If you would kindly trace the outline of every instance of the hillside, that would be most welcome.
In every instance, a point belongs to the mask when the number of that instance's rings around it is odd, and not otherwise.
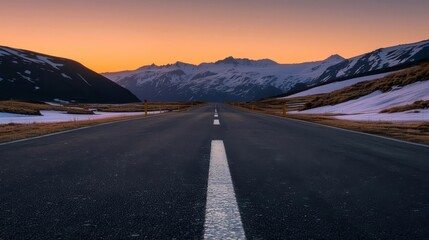
[[[306,104],[304,110],[312,108],[317,108],[328,106],[333,109],[329,111],[324,107],[325,111],[332,113],[333,112],[344,112],[339,104],[344,103],[350,103],[351,100],[356,100],[357,105],[361,104],[360,108],[365,108],[366,112],[370,110],[368,104],[376,105],[376,103],[375,99],[369,96],[391,96],[391,101],[383,101],[383,105],[390,107],[392,106],[401,99],[412,99],[412,101],[423,100],[429,99],[429,86],[426,84],[429,83],[429,63],[426,63],[406,70],[391,74],[375,80],[360,82],[344,88],[324,94],[324,95],[315,98]],[[366,104],[362,104],[363,97],[370,103]],[[376,110],[380,110],[385,109],[381,106],[377,105],[380,108],[376,108]],[[404,104],[409,104],[413,102],[408,101]],[[412,89],[415,91],[408,91]]]
[[[47,55],[29,51],[0,46],[0,100],[7,100],[14,99],[19,100],[42,101],[92,102],[103,103],[117,103],[136,102],[140,100],[126,89],[106,78],[98,74],[79,63],[72,60]]]

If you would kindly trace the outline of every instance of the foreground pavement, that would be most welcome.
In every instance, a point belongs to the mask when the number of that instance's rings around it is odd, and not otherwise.
[[[390,239],[427,239],[429,232],[429,148],[307,123],[248,112],[225,105],[218,105],[216,117],[213,104],[183,112],[104,125],[16,143],[0,145],[0,239],[202,239],[243,239]]]

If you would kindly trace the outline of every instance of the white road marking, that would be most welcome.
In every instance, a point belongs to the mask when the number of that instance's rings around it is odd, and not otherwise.
[[[220,123],[219,119],[214,119],[213,125],[220,125]]]
[[[214,115],[215,119],[216,118],[219,116],[216,112]]]
[[[213,140],[211,143],[211,148],[209,174],[206,206],[204,230],[204,239],[245,239],[245,235],[237,202],[235,195],[228,163],[224,144],[222,140]]]

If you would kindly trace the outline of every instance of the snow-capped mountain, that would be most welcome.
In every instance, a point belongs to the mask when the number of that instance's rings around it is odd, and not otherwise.
[[[410,44],[400,45],[393,47],[378,49],[372,52],[348,59],[334,66],[329,67],[320,77],[318,80],[322,82],[337,78],[342,78],[354,76],[370,72],[393,67],[400,65],[406,65],[407,63],[418,62],[424,60],[429,59],[429,40]]]
[[[0,100],[7,100],[12,99],[21,100],[44,101],[62,101],[85,102],[108,103],[114,103],[137,102],[139,99],[126,89],[85,67],[79,63],[72,60],[51,56],[29,51],[0,46]]]
[[[298,82],[307,82],[320,76],[327,68],[336,64],[344,60],[344,59],[336,55],[328,58],[322,61],[297,64],[279,64],[271,60],[266,59],[260,60],[238,59],[231,57],[212,63],[203,63],[199,65],[195,65],[178,62],[174,64],[162,66],[151,65],[140,68],[134,71],[127,71],[115,73],[108,73],[102,74],[105,76],[125,87],[142,99],[161,100],[195,100],[216,101],[239,100],[248,100],[282,93],[286,89],[292,89]]]
[[[179,62],[173,64],[161,66],[152,65],[142,67],[136,70],[111,73],[104,73],[103,75],[131,91],[141,99],[160,100],[192,100],[219,101],[244,101],[267,97],[287,92],[299,90],[325,82],[329,82],[339,78],[345,78],[368,73],[373,71],[386,69],[386,71],[393,67],[429,59],[429,40],[417,43],[397,46],[383,49],[349,59],[345,59],[338,55],[334,55],[324,60],[320,61],[296,64],[280,64],[268,59],[259,60],[239,59],[231,57],[212,63],[204,63],[195,65]]]

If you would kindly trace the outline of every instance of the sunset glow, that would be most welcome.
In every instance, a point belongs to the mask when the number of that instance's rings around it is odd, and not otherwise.
[[[429,0],[413,0],[407,1],[391,0],[369,1],[329,0],[323,1],[299,0],[219,0],[215,1],[201,0],[186,0],[182,1],[166,0],[149,1],[129,0],[120,1],[108,0],[55,0],[15,0],[1,3],[0,12],[1,45],[25,49],[73,59],[98,72],[116,71],[136,68],[153,63],[160,65],[180,61],[191,63],[210,62],[230,56],[255,59],[269,58],[281,63],[289,63],[320,60],[334,54],[339,54],[344,57],[351,57],[381,47],[419,41],[429,39],[428,25],[429,21]]]

